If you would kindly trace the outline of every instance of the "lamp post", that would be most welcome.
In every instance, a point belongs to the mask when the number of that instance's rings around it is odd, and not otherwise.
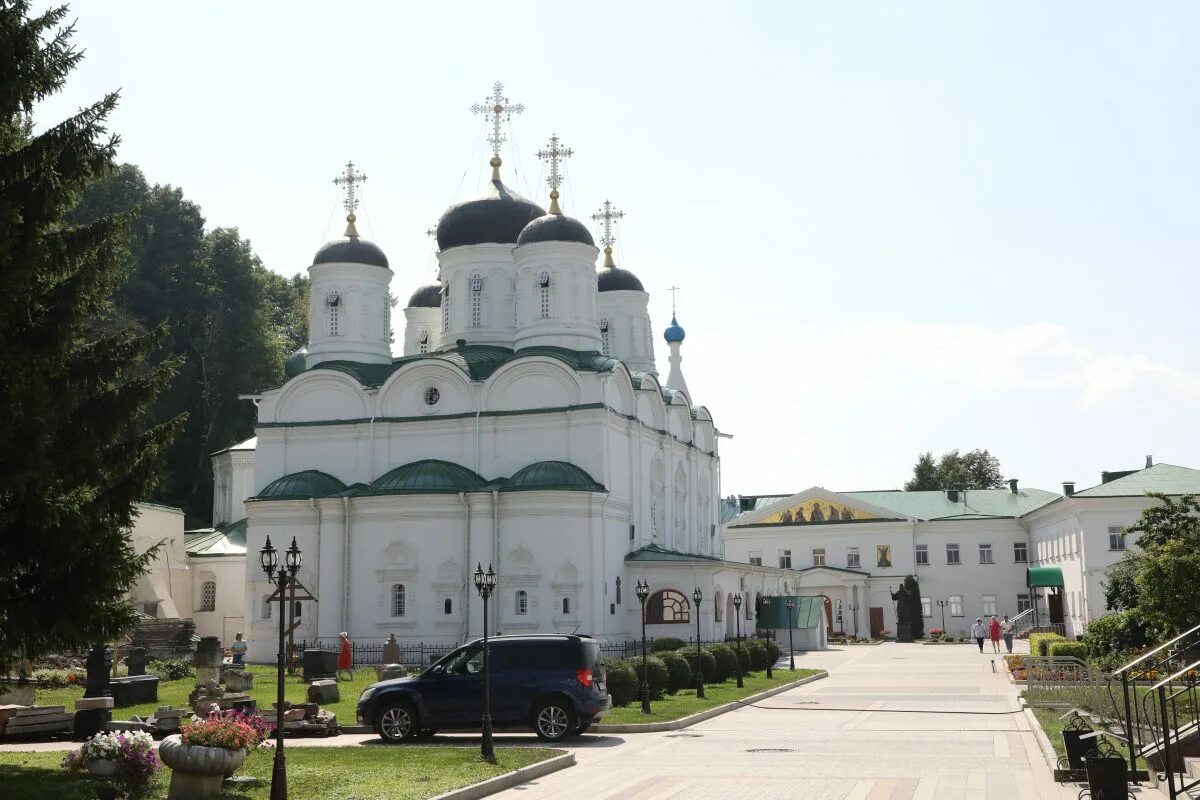
[[[940,599],[935,602],[941,610],[942,622],[942,627],[943,635],[945,635],[946,628],[945,617],[945,607],[950,603],[946,600],[940,600]]]
[[[279,621],[279,646],[277,660],[276,745],[273,765],[270,795],[270,800],[287,800],[286,761],[284,751],[284,697],[285,693],[284,676],[286,663],[285,644],[285,610],[287,606],[287,587],[293,582],[302,562],[302,554],[294,537],[290,547],[285,551],[284,566],[279,565],[278,552],[272,545],[268,536],[260,553],[260,564],[269,582],[277,584],[280,604]]]
[[[697,669],[696,680],[697,684],[696,693],[696,697],[701,699],[705,698],[705,692],[702,673],[701,628],[700,630],[700,613],[702,598],[702,592],[697,586],[693,593],[693,597],[696,615],[697,627]]]
[[[857,641],[859,637],[858,630],[859,632],[859,621],[857,613],[861,606],[857,603],[853,603],[850,607],[854,618],[854,637]]]
[[[740,642],[741,638],[740,627],[740,609],[742,605],[742,597],[740,593],[734,595],[733,601],[735,608],[735,620],[736,626],[735,641],[737,649],[736,684],[738,688],[744,688],[744,685],[741,670],[741,649]]]
[[[772,637],[772,630],[769,624],[764,626],[764,631],[767,647],[767,659],[766,676],[769,680],[773,677],[772,668],[772,660],[770,657],[769,645]],[[762,608],[759,615],[765,615],[766,610],[770,608],[770,597],[765,595],[762,599]],[[768,624],[771,618],[766,617]]]
[[[643,714],[650,715],[651,711],[649,700],[648,670],[646,634],[646,603],[650,592],[648,583],[643,580],[639,580],[636,585],[636,595],[641,605],[642,641],[641,710]]]
[[[795,603],[793,599],[789,598],[785,603],[788,615],[789,645],[789,670],[795,671],[794,660],[793,629],[793,611],[795,607]]]
[[[483,704],[481,754],[482,758],[489,763],[496,764],[493,743],[492,719],[490,712],[490,675],[488,629],[488,601],[497,583],[497,576],[491,565],[485,574],[480,561],[473,576],[475,586],[483,601]]]

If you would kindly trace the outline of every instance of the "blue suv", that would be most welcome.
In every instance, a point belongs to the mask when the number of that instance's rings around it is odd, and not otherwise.
[[[584,635],[527,635],[490,638],[491,712],[494,728],[530,727],[542,740],[554,742],[585,732],[592,722],[608,713],[612,705],[605,683],[606,675],[599,643]],[[378,682],[363,691],[356,706],[359,723],[370,726],[388,743],[433,736],[440,729],[480,728],[483,709],[483,640],[478,640],[458,648],[416,676]]]

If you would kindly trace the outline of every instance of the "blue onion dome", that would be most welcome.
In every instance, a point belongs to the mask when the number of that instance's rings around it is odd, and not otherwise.
[[[346,238],[327,243],[318,250],[313,260],[313,265],[332,263],[347,263],[371,265],[387,269],[389,265],[386,255],[376,244],[359,237],[354,224],[357,217],[351,212],[347,217]]]
[[[539,242],[574,242],[594,246],[594,240],[587,227],[577,220],[564,215],[551,213],[530,222],[520,233],[517,240],[517,246]]]
[[[671,324],[664,332],[664,339],[669,343],[682,343],[685,338],[685,330],[678,323],[673,314]]]
[[[487,243],[515,244],[523,229],[533,220],[545,216],[546,211],[534,203],[518,195],[501,182],[499,174],[500,158],[494,157],[491,161],[493,173],[490,185],[480,196],[449,208],[442,216],[437,225],[436,236],[439,249],[446,250],[454,247]]]
[[[419,288],[411,295],[406,308],[440,308],[442,300],[442,288],[440,284],[430,284]]]
[[[285,364],[285,376],[289,379],[295,377],[305,371],[307,367],[306,359],[308,352],[306,347],[301,347],[287,358]]]

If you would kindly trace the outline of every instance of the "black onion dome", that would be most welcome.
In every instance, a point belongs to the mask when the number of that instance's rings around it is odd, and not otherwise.
[[[432,284],[418,288],[411,296],[406,307],[409,308],[440,308],[442,300],[442,287],[438,284]]]
[[[516,242],[518,246],[539,242],[574,242],[594,246],[593,237],[585,225],[574,219],[561,214],[549,214],[533,220],[520,232]]]
[[[515,244],[522,231],[531,221],[546,215],[545,210],[506,187],[498,178],[494,178],[486,191],[477,198],[452,206],[442,216],[438,223],[436,235],[439,249],[446,250],[454,247],[487,243]]]
[[[598,291],[602,292],[611,291],[619,291],[623,290],[645,292],[643,285],[633,272],[616,267],[603,268],[598,277]]]
[[[372,242],[356,237],[349,237],[343,239],[330,242],[322,246],[317,252],[313,260],[313,265],[329,263],[350,263],[370,265],[385,268],[389,267],[388,259],[381,249]]]

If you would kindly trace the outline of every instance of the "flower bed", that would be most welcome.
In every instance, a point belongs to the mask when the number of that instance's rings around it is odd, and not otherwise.
[[[98,777],[113,778],[120,794],[135,798],[144,796],[148,791],[160,766],[152,737],[146,732],[111,732],[97,734],[85,742],[78,750],[70,752],[62,762],[62,768],[70,772],[86,771]]]

